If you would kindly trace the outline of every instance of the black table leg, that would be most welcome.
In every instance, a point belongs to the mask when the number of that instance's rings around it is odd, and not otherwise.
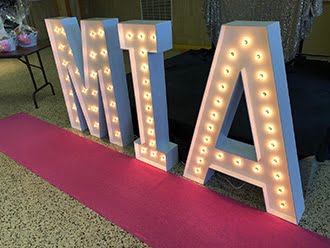
[[[30,62],[29,61],[28,56],[24,56],[25,62],[27,63],[25,63],[27,67],[31,77],[34,88],[35,89],[32,95],[34,103],[36,108],[38,108],[38,104],[37,103],[35,94],[38,92],[38,87],[37,87],[33,72],[31,66]]]
[[[50,85],[53,95],[55,95],[55,92],[53,86],[50,82],[48,82],[44,68],[41,57],[39,51],[37,51],[37,55],[40,66],[40,68],[43,74],[44,80],[46,85]]]
[[[33,65],[31,64],[27,55],[24,56],[25,61],[24,61],[20,59],[27,67],[31,77],[34,89],[34,91],[32,95],[34,103],[36,108],[38,108],[38,105],[36,99],[36,93],[43,89],[45,87],[49,85],[51,88],[53,96],[55,93],[53,86],[50,82],[48,82],[44,68],[42,62],[39,52],[38,50],[37,53],[37,54],[40,66]],[[45,84],[38,88],[35,79],[32,69],[32,67],[38,68],[42,71],[45,83]]]

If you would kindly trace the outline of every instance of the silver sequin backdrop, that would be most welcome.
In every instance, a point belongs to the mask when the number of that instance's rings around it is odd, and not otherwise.
[[[323,0],[205,0],[204,9],[204,14],[206,19],[208,31],[213,44],[217,44],[219,34],[221,25],[234,20],[261,21],[279,21],[281,26],[282,39],[284,51],[285,59],[287,61],[293,60],[299,51],[300,41],[309,35],[314,17],[321,15],[323,10]]]

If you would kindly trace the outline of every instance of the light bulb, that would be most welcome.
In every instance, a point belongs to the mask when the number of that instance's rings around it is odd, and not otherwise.
[[[82,91],[82,93],[87,93],[88,91],[88,89],[87,88],[83,88]]]
[[[60,28],[56,27],[55,27],[54,31],[57,33],[60,32]]]
[[[147,99],[151,98],[150,97],[150,92],[149,94],[148,92],[144,94],[144,98]]]
[[[95,59],[96,55],[96,53],[92,52],[90,52],[90,57],[93,59]]]
[[[94,125],[95,128],[99,128],[99,123],[97,122],[95,122]]]
[[[277,146],[277,142],[274,140],[273,140],[268,143],[268,147],[271,149],[275,149]]]
[[[220,98],[216,98],[214,102],[216,106],[221,106],[222,104],[222,99]]]
[[[103,30],[99,30],[98,33],[98,35],[102,37],[104,35],[104,31]]]
[[[225,91],[226,89],[226,85],[224,83],[220,83],[219,88],[220,91]]]
[[[268,117],[271,116],[272,112],[270,108],[266,107],[268,108],[264,108],[263,113],[264,111],[264,115]]]
[[[205,154],[207,152],[207,148],[206,147],[202,147],[200,150],[201,153]]]
[[[71,48],[68,53],[68,54],[72,56],[73,54]]]
[[[151,156],[154,157],[156,157],[157,153],[158,152],[153,151],[152,153],[151,151]]]
[[[110,69],[109,68],[105,68],[104,71],[104,73],[109,74],[110,73]]]
[[[98,112],[98,107],[94,106],[92,106],[91,109],[93,112]]]
[[[75,104],[73,104],[72,108],[73,110],[77,110],[77,108]]]
[[[266,131],[270,133],[273,133],[274,131],[274,129],[273,125],[269,124],[268,123],[265,127]]]
[[[154,34],[149,37],[153,40],[156,40],[156,35]]]
[[[217,153],[216,157],[218,160],[222,159],[224,155],[222,154],[224,153]]]
[[[207,130],[209,131],[213,131],[214,125],[210,124],[207,125]]]
[[[147,152],[147,148],[143,147],[141,149],[141,153],[146,153]]]
[[[140,55],[143,56],[145,56],[147,54],[146,50],[142,49],[140,51]]]
[[[253,167],[253,171],[256,173],[259,173],[261,169],[260,165],[256,165]]]
[[[128,39],[132,39],[133,35],[132,33],[127,33],[126,36]]]
[[[211,119],[216,120],[218,115],[216,112],[212,112],[210,116],[211,116]]]
[[[139,39],[144,39],[145,35],[144,33],[140,33],[138,36]]]
[[[152,148],[153,147],[155,146],[155,141],[150,141],[149,144]]]
[[[111,107],[115,107],[116,106],[115,102],[112,101],[110,104]]]
[[[92,93],[93,96],[96,96],[98,92],[95,90],[93,90]]]
[[[281,201],[283,202],[280,202],[280,207],[281,209],[285,208],[286,204],[285,201]]]
[[[225,74],[228,75],[230,74],[230,69],[229,68],[225,68],[224,71]]]
[[[148,105],[147,105],[145,109],[146,109],[146,111],[150,112],[152,109],[152,107]]]
[[[149,117],[147,118],[147,122],[151,124],[153,122],[153,118]]]
[[[120,132],[118,131],[116,131],[115,134],[116,137],[120,137]]]
[[[76,69],[75,74],[79,75],[80,73],[78,69]]]
[[[267,75],[266,74],[265,72],[259,72],[257,75],[258,79],[263,80],[265,80]]]
[[[244,37],[246,38],[243,38],[242,43],[243,46],[246,46],[250,44],[250,39],[248,37]]]
[[[278,172],[274,174],[274,178],[277,180],[279,180],[281,178],[281,174],[282,173]]]
[[[161,156],[161,160],[164,161],[166,160],[166,158],[163,154],[163,156]]]
[[[229,56],[232,58],[236,56],[234,55],[236,55],[234,51],[230,51]]]
[[[66,76],[65,80],[68,81],[70,81],[70,77],[68,76]]]
[[[97,74],[96,72],[93,72],[89,75],[93,78],[96,78]]]
[[[197,163],[201,164],[202,163],[204,162],[203,158],[197,158]]]
[[[76,120],[76,123],[80,123],[79,118],[76,118],[75,122]]]
[[[62,50],[66,47],[65,46],[61,44],[61,45],[58,46],[58,49]]]
[[[73,96],[73,91],[70,91],[69,94],[71,96]]]
[[[199,167],[195,167],[194,170],[195,174],[200,174],[201,172],[201,168]]]
[[[103,49],[102,48],[101,53],[104,57],[105,56],[107,55],[107,50]]]
[[[284,187],[280,187],[277,189],[277,192],[280,196],[284,191]]]
[[[66,34],[64,28],[61,29],[61,34],[65,36],[66,36]]]
[[[238,166],[240,166],[242,163],[241,159],[236,158],[235,160],[234,158],[234,164]]]
[[[264,90],[263,92],[262,90],[260,94],[262,98],[265,98],[269,96],[269,95],[268,91]]]
[[[108,92],[109,91],[112,91],[113,90],[113,86],[111,85],[107,87]]]
[[[143,64],[141,67],[142,72],[143,71],[147,71],[148,69],[148,65],[147,64]]]
[[[154,134],[154,130],[153,129],[149,129],[148,132],[149,135],[153,135]]]
[[[210,137],[209,136],[205,136],[203,140],[204,140],[205,143],[208,143],[210,141]]]
[[[277,165],[279,162],[279,158],[277,157],[273,157],[271,161],[272,164]]]
[[[149,80],[148,79],[144,79],[143,82],[143,84],[147,85],[148,83],[149,85]]]
[[[261,61],[262,59],[262,54],[260,53],[256,53],[255,58],[257,61]]]
[[[115,123],[119,122],[118,121],[118,117],[113,117],[112,121]]]
[[[94,31],[91,31],[90,34],[90,36],[94,38],[96,34]]]
[[[68,62],[64,60],[62,63],[63,66],[67,66],[68,64]]]

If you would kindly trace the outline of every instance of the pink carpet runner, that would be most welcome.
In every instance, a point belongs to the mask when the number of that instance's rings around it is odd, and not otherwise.
[[[50,183],[108,219],[153,247],[236,247],[265,247],[269,248],[290,247],[296,248],[309,247],[330,247],[330,240],[296,226],[264,212],[258,211],[182,178],[159,170],[139,161],[49,124],[23,113],[0,120],[0,151],[7,155]]]

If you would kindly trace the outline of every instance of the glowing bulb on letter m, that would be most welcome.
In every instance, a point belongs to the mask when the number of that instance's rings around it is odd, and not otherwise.
[[[122,52],[119,46],[119,40],[117,27],[118,19],[103,19],[99,18],[84,20],[81,21],[81,32],[76,18],[55,18],[53,19],[46,19],[46,24],[58,71],[68,112],[72,127],[80,130],[84,130],[88,128],[91,134],[98,137],[103,137],[108,133],[111,143],[124,146],[133,140],[133,132],[124,65]],[[113,116],[119,117],[116,123],[111,122]],[[117,102],[116,107],[110,107],[110,102]],[[55,30],[65,30],[65,36]],[[77,104],[75,108],[71,108],[73,103]],[[111,91],[106,89],[111,85]],[[100,50],[102,56],[98,56]],[[91,109],[90,106],[96,106]]]

